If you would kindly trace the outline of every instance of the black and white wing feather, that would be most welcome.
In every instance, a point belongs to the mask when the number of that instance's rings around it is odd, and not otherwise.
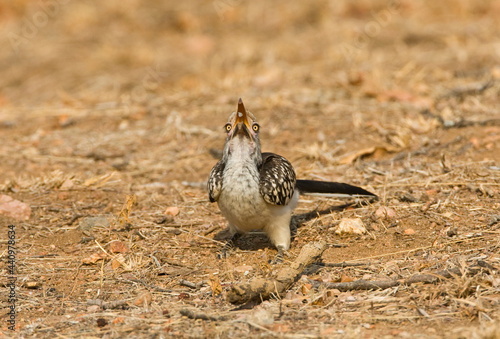
[[[263,162],[260,171],[260,180],[259,184],[260,192],[266,202],[273,205],[287,205],[294,193],[296,177],[293,167],[284,157],[271,153],[262,153],[262,158]]]
[[[208,181],[208,185],[209,199],[211,203],[217,201],[222,190],[223,178],[223,172],[225,167],[225,163],[221,160],[212,168]]]

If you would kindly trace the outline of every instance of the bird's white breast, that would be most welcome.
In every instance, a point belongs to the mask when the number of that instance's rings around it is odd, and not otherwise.
[[[259,191],[259,173],[256,167],[252,162],[243,160],[239,161],[230,158],[231,164],[227,164],[226,168],[223,175],[223,187],[218,202],[220,208],[223,214],[234,227],[241,232],[247,232],[251,230],[264,228],[269,220],[271,215],[268,204],[263,199]]]

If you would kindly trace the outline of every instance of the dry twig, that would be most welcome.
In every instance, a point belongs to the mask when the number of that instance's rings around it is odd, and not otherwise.
[[[314,263],[314,265],[316,265],[324,267],[339,267],[343,268],[346,267],[350,267],[367,266],[371,264],[368,262],[350,262],[330,263],[325,263],[319,262],[321,263]]]
[[[124,282],[128,282],[139,283],[146,287],[146,288],[151,289],[158,292],[168,293],[172,293],[174,291],[167,289],[165,289],[155,285],[149,284],[143,281],[144,280],[136,279],[132,279],[123,280]]]
[[[233,286],[227,295],[228,301],[234,304],[239,304],[248,302],[254,300],[265,300],[271,298],[272,295],[280,295],[288,289],[293,283],[297,281],[304,269],[320,257],[326,248],[326,241],[307,243],[302,249],[297,258],[291,265],[283,267],[278,273],[276,279],[255,278],[248,283]]]
[[[462,275],[462,271],[457,267],[454,268],[435,272],[436,273],[420,274],[414,275],[406,279],[396,280],[389,280],[371,281],[362,279],[350,282],[328,283],[321,282],[314,280],[309,280],[314,287],[318,287],[323,286],[329,289],[336,289],[340,291],[361,290],[368,290],[385,289],[402,285],[410,285],[416,283],[436,283],[454,276]],[[465,273],[474,274],[480,270],[473,268],[467,268]]]
[[[90,299],[88,300],[87,301],[87,305],[97,305],[103,309],[103,310],[110,309],[122,308],[128,306],[128,304],[126,300],[119,300],[108,302],[106,302],[100,299]]]
[[[197,312],[187,309],[183,309],[179,311],[182,315],[187,317],[191,319],[197,319],[213,321],[224,321],[228,319],[226,316],[219,316],[204,314],[206,313]]]
[[[188,287],[192,289],[198,289],[205,284],[203,283],[205,282],[195,283],[194,283],[190,281],[182,279],[180,279],[179,282],[180,285]]]

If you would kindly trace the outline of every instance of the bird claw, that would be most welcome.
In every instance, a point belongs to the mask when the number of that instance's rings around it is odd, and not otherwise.
[[[226,259],[230,256],[228,252],[228,251],[223,249],[223,250],[220,251],[217,255],[217,259],[221,260],[222,259]]]
[[[227,259],[230,255],[229,253],[231,249],[233,249],[235,243],[241,236],[241,234],[237,233],[236,233],[228,240],[217,255],[217,259]]]
[[[284,256],[286,252],[280,247],[278,248],[278,252],[276,255],[273,260],[269,260],[269,264],[274,265],[279,264],[283,262]]]
[[[283,262],[283,258],[278,256],[278,254],[273,260],[269,260],[268,263],[272,265],[276,265],[281,263]]]

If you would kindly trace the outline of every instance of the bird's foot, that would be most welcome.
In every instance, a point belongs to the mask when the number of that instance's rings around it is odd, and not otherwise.
[[[230,251],[233,246],[227,246],[228,244],[226,243],[217,255],[217,259],[227,259],[230,255]]]
[[[300,223],[297,217],[293,216],[292,216],[289,227],[290,227],[291,236],[292,240],[295,236],[297,232],[298,228],[300,225]]]
[[[273,265],[279,264],[283,262],[284,256],[284,255],[288,253],[280,246],[281,247],[277,247],[278,252],[274,258],[273,260],[269,260],[269,263]]]
[[[242,234],[236,233],[226,242],[220,251],[217,255],[217,259],[227,259],[230,255],[229,251],[230,252],[233,249],[235,241],[242,236],[240,235]]]

